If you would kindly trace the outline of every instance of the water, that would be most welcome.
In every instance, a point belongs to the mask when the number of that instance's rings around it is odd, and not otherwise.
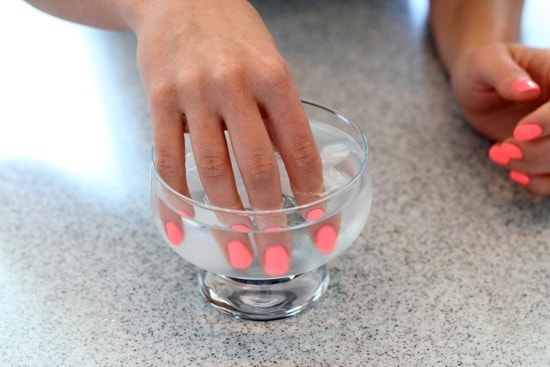
[[[311,222],[306,221],[302,213],[294,211],[287,216],[287,227],[268,234],[259,234],[256,228],[251,233],[243,233],[224,226],[216,215],[208,210],[196,208],[194,219],[181,217],[181,222],[184,232],[184,240],[179,244],[171,246],[182,257],[201,268],[231,277],[250,279],[259,279],[270,277],[266,272],[264,262],[260,260],[265,253],[266,243],[285,243],[286,247],[291,253],[291,263],[286,276],[306,272],[321,266],[344,251],[357,237],[364,226],[370,212],[372,192],[369,173],[365,171],[350,188],[330,201],[325,209],[325,215],[318,220]],[[323,176],[327,194],[331,194],[346,186],[355,175],[359,172],[363,155],[361,147],[353,138],[340,130],[323,123],[311,122],[312,129],[321,153],[323,165]],[[226,245],[233,237],[244,243],[253,256],[253,262],[245,269],[238,270],[231,265]],[[208,199],[202,189],[192,154],[188,153],[186,157],[189,184],[193,199],[208,204]],[[316,239],[321,228],[327,225],[338,228],[335,247],[328,251],[319,251]],[[285,207],[290,208],[296,205],[282,160],[276,153],[281,175],[281,182]],[[236,181],[244,206],[248,206],[248,198],[241,177],[237,173]],[[163,234],[165,229],[157,215],[157,223]],[[248,217],[249,222],[254,228],[256,218]],[[156,206],[153,212],[158,213]],[[238,171],[234,165],[234,172]],[[157,200],[152,201],[156,205]]]

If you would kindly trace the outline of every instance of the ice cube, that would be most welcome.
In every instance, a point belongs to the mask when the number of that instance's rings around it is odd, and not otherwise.
[[[323,172],[323,178],[325,186],[327,193],[330,193],[335,191],[349,182],[352,178],[347,173],[340,171],[334,167],[324,167]]]
[[[323,165],[330,166],[335,166],[344,161],[346,157],[350,154],[350,149],[346,145],[342,143],[337,143],[339,144],[335,144],[324,146],[321,151],[321,157]]]

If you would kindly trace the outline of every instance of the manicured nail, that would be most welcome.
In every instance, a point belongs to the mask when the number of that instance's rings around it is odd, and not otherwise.
[[[490,159],[494,162],[500,165],[506,165],[508,164],[510,159],[506,153],[502,150],[500,146],[495,144],[490,149],[488,154]]]
[[[540,125],[533,123],[525,123],[527,124],[518,125],[515,129],[513,134],[515,139],[520,141],[524,141],[533,139],[539,137],[542,133],[543,129]]]
[[[173,222],[166,222],[165,227],[166,233],[169,240],[173,245],[179,245],[183,240],[183,234],[182,230],[178,227],[178,225]]]
[[[317,209],[313,209],[307,213],[306,218],[308,221],[312,221],[316,220],[320,218],[324,215],[324,210],[320,208],[315,208]]]
[[[522,152],[520,148],[514,144],[508,142],[504,142],[501,146],[501,151],[510,159],[521,159],[523,156]]]
[[[247,225],[243,224],[233,224],[235,225],[231,225],[230,228],[236,231],[245,232],[249,232],[253,229]]]
[[[271,226],[269,227],[264,228],[264,231],[270,232],[280,230],[284,228],[281,226]]]
[[[176,210],[176,213],[185,218],[190,219],[192,218],[192,215],[187,212],[183,210]]]
[[[315,243],[318,250],[323,254],[327,254],[333,251],[337,241],[337,233],[334,227],[329,225],[324,225],[326,226],[321,227],[315,236]]]
[[[232,240],[226,244],[226,247],[230,263],[235,269],[242,270],[248,268],[251,264],[253,260],[253,256],[245,244],[240,241],[236,240]]]
[[[283,275],[288,272],[290,265],[290,259],[288,254],[286,250],[283,246],[277,245],[266,248],[264,255],[264,271],[270,276],[279,276]]]
[[[510,171],[509,177],[514,181],[519,184],[524,185],[528,185],[530,181],[530,177],[528,175],[515,171]]]
[[[528,91],[537,90],[541,88],[534,82],[530,80],[521,78],[516,80],[512,83],[512,87],[516,92],[521,93],[530,92]]]

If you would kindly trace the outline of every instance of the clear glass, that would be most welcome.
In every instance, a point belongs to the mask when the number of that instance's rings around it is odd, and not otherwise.
[[[347,249],[360,234],[370,213],[372,197],[372,186],[368,163],[368,145],[365,135],[357,125],[338,112],[314,102],[302,101],[323,160],[323,173],[326,192],[316,201],[300,206],[296,204],[284,165],[277,152],[274,153],[278,161],[285,205],[283,209],[269,211],[231,210],[214,206],[209,203],[199,178],[188,136],[186,144],[186,171],[191,198],[181,195],[164,181],[157,171],[153,157],[151,167],[151,180],[152,210],[155,222],[166,243],[182,257],[199,268],[199,284],[204,295],[213,306],[240,318],[256,320],[272,320],[294,315],[315,303],[326,291],[329,281],[329,274],[326,264]],[[239,193],[246,209],[247,194],[237,169],[234,165]]]

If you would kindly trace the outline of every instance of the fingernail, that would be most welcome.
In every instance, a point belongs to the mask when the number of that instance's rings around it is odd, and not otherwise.
[[[523,141],[530,140],[539,137],[542,133],[543,129],[540,125],[533,123],[529,123],[525,124],[519,125],[514,129],[514,137],[516,140]]]
[[[244,243],[238,240],[234,240],[227,243],[226,247],[230,263],[235,269],[242,270],[247,268],[252,264],[253,258],[251,253]]]
[[[306,218],[308,221],[312,221],[316,220],[320,218],[324,215],[324,210],[320,208],[315,208],[317,209],[313,209],[307,213]]]
[[[323,254],[327,254],[333,251],[337,241],[337,233],[334,227],[329,225],[324,225],[326,226],[321,227],[317,233],[315,237],[315,243],[318,250]]]
[[[183,210],[176,210],[176,213],[185,218],[190,219],[192,218],[192,215],[187,212]]]
[[[178,225],[173,222],[166,222],[165,227],[166,233],[169,240],[173,245],[179,245],[183,240],[183,234],[182,230],[178,227]]]
[[[501,146],[501,151],[510,159],[521,159],[523,156],[522,152],[520,148],[514,144],[508,142],[504,142]]]
[[[279,276],[283,275],[288,272],[290,265],[290,259],[288,254],[286,250],[283,246],[277,245],[268,247],[265,251],[264,256],[264,271],[270,276]]]
[[[249,232],[253,229],[247,225],[243,224],[233,224],[235,225],[231,225],[230,228],[236,231],[245,232]]]
[[[501,148],[501,147],[495,144],[490,149],[488,155],[491,160],[496,163],[500,165],[506,165],[508,164],[510,159],[506,154]]]
[[[516,92],[520,93],[524,93],[529,91],[536,90],[540,89],[538,85],[534,82],[531,80],[520,78],[521,79],[517,79],[512,83],[512,87]]]
[[[530,177],[528,175],[515,171],[510,171],[509,177],[514,181],[519,184],[524,185],[528,185],[530,181]]]

